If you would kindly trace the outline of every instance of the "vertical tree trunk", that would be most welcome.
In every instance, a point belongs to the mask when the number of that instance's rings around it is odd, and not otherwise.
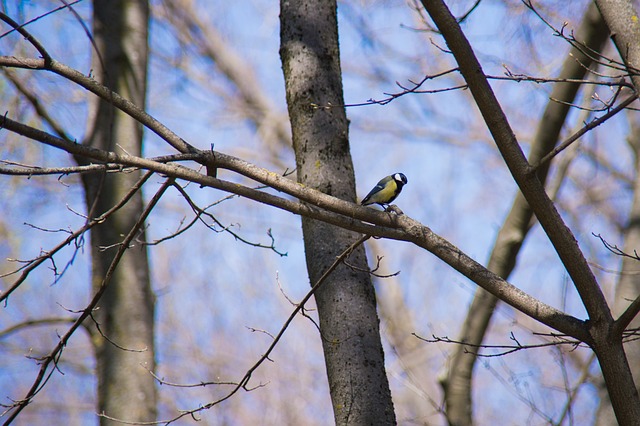
[[[521,193],[517,193],[510,211],[496,239],[488,264],[488,269],[506,279],[514,269],[519,251],[529,230],[533,212]],[[471,396],[472,374],[476,359],[474,350],[469,351],[465,346],[458,346],[452,356],[446,378],[442,383],[445,392],[446,414],[450,424],[460,426],[472,424],[472,405]],[[555,147],[567,115],[580,86],[578,83],[556,83],[550,96],[550,100],[542,116],[532,146],[528,162],[536,163]],[[482,344],[498,299],[479,287],[465,319],[459,340],[474,345]],[[588,8],[575,35],[576,40],[584,45],[593,52],[599,52],[607,39],[608,30],[596,6],[592,3]],[[583,79],[593,59],[577,48],[571,48],[558,79]],[[538,170],[538,178],[543,184],[546,180],[549,168],[548,164]]]
[[[338,44],[336,0],[281,0],[281,56],[285,78],[288,109],[291,121],[299,182],[345,200],[355,201],[355,183],[348,138],[348,123],[344,109]],[[374,290],[370,275],[366,273],[367,263],[364,248],[359,246],[349,258],[349,263],[360,269],[352,269],[342,263],[315,294],[320,321],[321,335],[336,425],[354,425],[395,424],[395,416],[385,369]],[[311,282],[315,282],[334,261],[337,255],[359,238],[358,234],[303,217],[302,221],[307,265]],[[315,105],[335,107],[314,107]]]
[[[640,124],[636,118],[630,116],[629,120],[631,125],[628,141],[634,155],[636,174],[633,190],[634,196],[627,224],[624,230],[624,249],[626,253],[633,253],[640,250]],[[616,317],[622,314],[629,305],[640,293],[640,263],[633,258],[623,257],[622,264],[613,305],[613,312]],[[617,426],[617,422],[604,380],[599,380],[598,387],[601,400],[598,409],[596,421],[597,426]],[[624,347],[636,385],[640,380],[640,340],[630,339]],[[636,317],[627,328],[636,329],[640,326],[640,318]]]
[[[640,22],[638,18],[638,13],[631,0],[596,0],[595,2],[603,17],[611,33],[611,37],[614,42],[621,57],[630,72],[630,76],[637,92],[640,91],[640,76],[637,71],[640,67]]]
[[[111,342],[98,333],[94,333],[98,381],[98,411],[110,417],[128,421],[153,421],[156,414],[156,392],[154,380],[146,369],[154,370],[154,298],[151,288],[146,247],[139,244],[126,251],[94,315],[102,332]],[[149,6],[145,0],[94,0],[93,32],[96,50],[93,55],[93,74],[96,79],[141,107],[145,105],[147,71]],[[141,155],[142,126],[132,119],[107,103],[94,98],[91,103],[86,144],[101,149]],[[92,280],[94,288],[99,286],[115,253],[114,248],[130,230],[142,211],[142,195],[138,191],[129,203],[91,232]],[[88,211],[95,216],[114,206],[140,177],[138,172],[83,176]],[[143,232],[137,240],[141,242],[146,239]],[[102,418],[101,424],[111,424],[107,419]]]

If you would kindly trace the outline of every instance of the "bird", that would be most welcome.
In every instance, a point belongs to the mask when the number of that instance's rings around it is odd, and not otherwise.
[[[364,206],[372,204],[378,204],[384,208],[397,198],[403,187],[408,181],[406,177],[403,173],[395,173],[380,180],[377,184],[363,199],[360,204]]]

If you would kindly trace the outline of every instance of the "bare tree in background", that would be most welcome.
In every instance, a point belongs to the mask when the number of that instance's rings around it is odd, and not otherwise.
[[[156,392],[154,379],[147,370],[155,370],[154,349],[154,297],[151,288],[144,228],[112,274],[111,282],[92,316],[100,331],[93,334],[98,374],[98,412],[112,418],[130,421],[148,421],[156,416]],[[146,0],[96,0],[93,4],[93,36],[95,47],[92,64],[96,80],[143,108],[146,103],[149,5]],[[88,133],[85,144],[91,148],[142,155],[142,125],[116,108],[108,102],[94,97],[91,102]],[[93,288],[96,292],[106,276],[118,246],[140,217],[143,208],[141,191],[136,191],[125,206],[91,231],[92,277]],[[112,174],[114,173],[82,174],[90,220],[101,215],[113,207],[131,191],[142,175],[138,172]],[[80,165],[88,164],[86,157],[76,156]],[[113,423],[103,416],[101,423],[108,424]]]
[[[98,412],[112,418],[135,422],[155,419],[157,401],[154,377],[148,371],[155,371],[154,346],[154,297],[151,287],[145,232],[142,228],[112,274],[110,283],[92,316],[100,331],[93,334],[96,356],[98,384]],[[149,6],[147,0],[94,0],[93,5],[93,38],[95,45],[92,62],[95,79],[144,109],[145,104],[147,81],[148,35]],[[89,129],[84,145],[95,149],[141,155],[143,131],[142,125],[113,106],[110,102],[93,97],[90,104]],[[108,273],[118,247],[139,219],[143,210],[142,194],[139,190],[132,194],[124,207],[107,218],[103,224],[94,228],[91,233],[92,279],[94,291],[98,291]],[[90,220],[110,210],[134,188],[143,175],[138,171],[117,174],[105,172],[94,174],[82,174]],[[89,164],[86,157],[76,156],[80,166]],[[100,423],[113,424],[103,416]]]

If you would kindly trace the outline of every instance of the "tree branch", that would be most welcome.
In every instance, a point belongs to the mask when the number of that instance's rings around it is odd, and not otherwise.
[[[79,238],[87,231],[97,225],[102,223],[115,212],[127,204],[131,198],[154,173],[148,172],[134,185],[133,185],[127,193],[119,202],[106,212],[95,218],[89,218],[85,224],[79,229],[70,234],[67,238],[52,249],[34,259],[30,260],[26,265],[11,273],[0,275],[0,278],[22,271],[20,277],[6,290],[0,292],[0,302],[5,301],[5,304],[8,298],[26,279],[32,270],[36,268],[41,264],[48,259],[52,259],[55,254],[75,240]]]
[[[447,241],[433,233],[429,228],[406,216],[379,211],[336,198],[292,181],[273,172],[261,168],[237,158],[215,151],[202,151],[201,160],[206,164],[214,163],[216,167],[231,170],[297,198],[304,202],[296,202],[237,184],[206,176],[184,166],[160,163],[152,160],[124,154],[118,154],[68,142],[41,131],[5,118],[4,127],[49,145],[63,149],[75,155],[80,155],[100,161],[138,167],[176,178],[182,179],[235,194],[297,214],[326,222],[343,228],[370,235],[411,242],[428,250],[483,288],[517,309],[548,326],[582,341],[589,342],[589,335],[585,331],[583,322],[541,302],[492,273]]]
[[[470,45],[455,19],[442,0],[422,0],[423,5],[442,33],[456,60],[490,132],[513,177],[538,219],[553,245],[578,291],[591,320],[613,322],[609,308],[597,282],[572,233],[564,222],[527,161],[504,114]]]
[[[139,107],[96,81],[93,78],[86,76],[78,71],[51,59],[50,64],[40,59],[20,58],[4,56],[0,56],[0,66],[5,67],[19,68],[35,70],[48,70],[69,80],[75,83],[113,105],[127,114],[151,130],[177,150],[182,153],[198,153],[200,151],[185,141],[160,122],[148,114]]]
[[[536,173],[539,168],[549,162],[553,158],[590,130],[600,125],[623,110],[639,97],[635,94],[628,97],[615,107],[602,116],[595,119],[586,124],[580,129],[556,147],[536,163],[532,166],[531,173]]]
[[[201,151],[197,154],[188,155],[189,159],[220,168],[231,170],[311,204],[299,203],[240,185],[201,174],[194,170],[180,165],[166,164],[149,159],[106,151],[67,141],[5,117],[0,120],[0,126],[37,141],[63,150],[74,155],[102,162],[142,168],[242,196],[269,205],[314,218],[362,233],[380,236],[380,228],[355,220],[359,219],[377,225],[390,228],[397,227],[393,216],[371,208],[365,207],[327,195],[321,192],[297,183],[278,174],[231,156],[215,151]]]
[[[135,238],[146,219],[162,196],[172,183],[172,179],[168,179],[156,193],[122,242],[117,251],[101,284],[88,305],[65,334],[60,339],[58,343],[48,355],[40,360],[41,366],[37,376],[32,386],[23,398],[15,402],[9,410],[8,417],[5,424],[10,424],[18,415],[31,401],[49,379],[55,370],[55,367],[49,370],[49,366],[52,362],[56,365],[60,358],[63,350],[71,337],[75,332],[90,315],[109,285],[112,276],[116,268],[125,252],[129,247],[130,242]]]
[[[617,336],[622,336],[622,335],[627,327],[633,320],[637,316],[640,311],[640,296],[638,296],[628,307],[613,324],[612,333]]]

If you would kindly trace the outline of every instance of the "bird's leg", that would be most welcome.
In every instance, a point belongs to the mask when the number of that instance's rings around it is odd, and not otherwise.
[[[388,205],[385,210],[386,212],[393,213],[399,216],[404,214],[402,210],[396,205]]]

